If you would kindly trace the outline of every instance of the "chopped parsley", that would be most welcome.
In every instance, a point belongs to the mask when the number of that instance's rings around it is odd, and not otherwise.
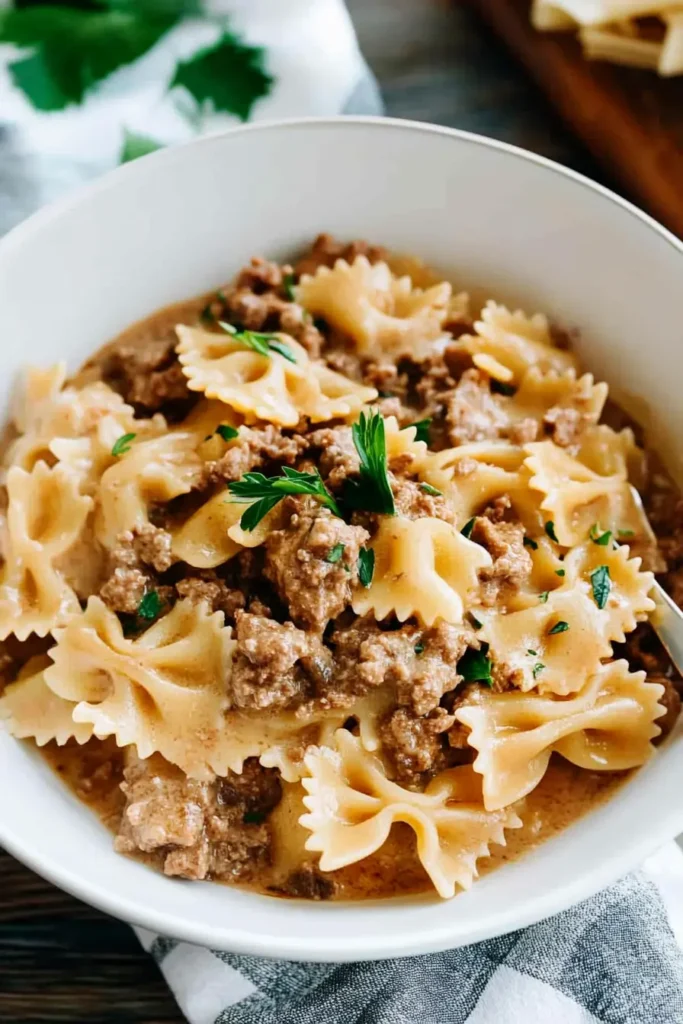
[[[613,533],[610,531],[601,532],[598,523],[594,523],[590,528],[589,535],[590,539],[597,545],[602,546],[607,546],[609,543]]]
[[[476,517],[472,517],[463,527],[461,530],[461,535],[468,539],[470,538],[472,533],[475,522]]]
[[[400,429],[405,430],[411,427],[416,428],[415,439],[417,441],[422,441],[428,444],[429,442],[429,431],[432,420],[431,418],[427,418],[407,425]]]
[[[523,545],[533,550],[538,550],[538,543],[531,538],[525,535],[523,538]]]
[[[531,656],[535,656],[537,655],[537,651],[531,649],[527,649],[527,654]]]
[[[457,672],[467,682],[480,682],[492,686],[492,681],[491,669],[492,663],[488,655],[489,644],[483,643],[480,650],[468,648],[457,664]]]
[[[593,596],[597,606],[601,610],[605,608],[611,589],[611,579],[608,565],[600,565],[590,575]]]
[[[346,546],[342,543],[337,543],[331,548],[326,557],[325,561],[332,564],[338,563],[342,557]]]
[[[294,291],[295,281],[295,276],[292,272],[284,275],[283,280],[283,290],[288,301],[295,302],[296,300],[296,295]]]
[[[415,644],[414,649],[416,655],[420,655],[424,652],[425,646],[422,642],[419,642]]]
[[[471,622],[475,629],[480,629],[483,624],[472,612],[469,612],[469,617]]]
[[[562,633],[568,631],[570,627],[568,623],[563,620],[559,620],[552,628],[548,630],[548,635],[554,635]]]
[[[150,621],[156,619],[160,613],[162,606],[162,601],[159,594],[156,590],[150,590],[144,594],[137,608],[137,614],[140,618]]]
[[[555,530],[555,525],[553,521],[547,521],[545,524],[545,531],[549,538],[556,543],[559,543]]]
[[[539,662],[534,665],[532,672],[534,680],[536,679],[540,672],[544,670],[546,666],[542,663]]]
[[[496,379],[491,379],[491,392],[498,393],[507,396],[511,396],[515,394],[515,386],[509,383],[500,381]]]
[[[425,493],[434,496],[441,496],[442,492],[435,487],[423,481],[420,485],[420,489]]]
[[[353,441],[360,460],[359,480],[347,479],[344,491],[344,500],[352,508],[383,514],[395,515],[395,505],[388,474],[385,429],[383,418],[379,412],[373,411],[366,413],[362,412],[357,422],[352,427]]]
[[[539,603],[545,603],[548,601],[549,595],[549,591],[545,591],[545,592],[540,593],[538,597]]]
[[[235,428],[226,424],[220,424],[216,429],[215,434],[217,434],[226,442],[234,439],[239,436],[239,431]]]
[[[127,453],[131,448],[131,442],[137,437],[136,433],[126,433],[117,439],[112,448],[111,452],[112,456],[117,457]]]
[[[213,311],[213,307],[218,301],[224,305],[227,303],[227,299],[223,291],[219,290],[213,298],[207,304],[201,312],[200,317],[201,320],[206,323],[211,323],[215,322],[217,318]]]
[[[565,577],[566,573],[566,569],[557,569],[559,570],[555,570],[555,574],[559,577]]]
[[[317,470],[311,473],[298,471],[289,467],[283,467],[281,476],[267,477],[261,473],[255,472],[246,473],[240,480],[230,482],[227,487],[237,502],[253,502],[245,511],[240,520],[241,528],[249,532],[287,495],[305,494],[317,498],[323,506],[328,508],[337,516],[342,515],[334,498],[326,488]]]
[[[359,553],[358,562],[358,574],[361,585],[368,588],[372,582],[375,564],[375,552],[371,549],[361,548]]]
[[[248,348],[270,359],[271,352],[275,351],[292,363],[296,363],[296,358],[291,348],[276,335],[248,330],[240,330],[225,321],[219,320],[218,324],[223,330]]]
[[[618,534],[619,538],[625,538],[623,539],[631,538],[635,535],[634,531],[630,529],[624,529],[626,530],[619,529]]]

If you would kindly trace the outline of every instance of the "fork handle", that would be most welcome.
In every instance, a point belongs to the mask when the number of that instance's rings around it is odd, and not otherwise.
[[[650,621],[678,672],[683,676],[683,613],[656,580],[650,594],[655,603],[655,609],[650,617]]]

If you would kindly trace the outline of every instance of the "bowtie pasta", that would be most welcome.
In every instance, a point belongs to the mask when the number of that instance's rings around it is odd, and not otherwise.
[[[593,378],[549,319],[488,301],[481,309],[422,265],[360,242],[343,245],[322,235],[297,265],[283,266],[256,258],[219,291],[153,316],[97,353],[71,378],[64,364],[29,370],[18,391],[2,457],[0,520],[0,723],[17,739],[32,741],[116,831],[115,848],[174,876],[246,885],[265,893],[311,899],[381,897],[433,889],[443,899],[469,887],[481,872],[528,849],[595,804],[653,756],[679,712],[678,677],[649,627],[655,571],[677,596],[681,543],[675,489],[660,465],[653,471],[624,418],[604,423],[608,385]],[[652,526],[633,489],[643,492]]]

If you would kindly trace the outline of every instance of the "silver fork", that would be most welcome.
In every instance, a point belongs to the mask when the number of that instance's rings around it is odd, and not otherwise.
[[[655,579],[650,595],[655,604],[655,608],[651,615],[649,620],[679,673],[683,674],[683,613]],[[642,515],[643,520],[652,539],[656,542],[656,538],[645,512],[640,494],[634,486],[630,485],[631,494],[635,503]]]

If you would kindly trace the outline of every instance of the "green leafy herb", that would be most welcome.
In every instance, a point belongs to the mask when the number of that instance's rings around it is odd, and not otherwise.
[[[294,290],[295,282],[295,276],[292,272],[284,275],[283,280],[283,290],[287,299],[292,302],[296,302],[296,295]]]
[[[248,810],[244,812],[242,820],[244,824],[260,824],[266,819],[266,812],[261,810]]]
[[[589,533],[590,539],[596,544],[600,546],[607,546],[609,543],[613,533],[610,531],[601,532],[598,524],[594,523],[591,527]]]
[[[263,356],[270,357],[271,351],[276,351],[291,362],[296,364],[296,358],[290,347],[279,339],[276,335],[247,330],[239,330],[229,323],[219,320],[218,325],[225,331],[248,348]]]
[[[131,443],[136,437],[136,433],[126,433],[118,438],[114,444],[111,451],[112,456],[117,457],[130,451]]]
[[[258,472],[246,473],[240,480],[230,482],[227,487],[237,501],[253,502],[240,518],[240,526],[246,531],[250,531],[287,495],[306,494],[317,498],[322,505],[330,509],[335,515],[340,516],[340,511],[334,498],[327,490],[317,470],[312,473],[301,472],[288,467],[283,467],[281,476],[268,477]]]
[[[557,569],[559,570],[555,570],[555,574],[559,577],[565,577],[566,573],[567,572],[563,569]]]
[[[422,654],[425,648],[425,645],[421,642],[419,642],[415,644],[414,649],[416,655],[418,655]]]
[[[460,532],[465,538],[469,539],[471,536],[475,522],[476,517],[472,517],[463,527]]]
[[[332,564],[338,563],[342,557],[346,546],[342,543],[337,543],[331,548],[326,557],[325,561]]]
[[[369,587],[373,579],[375,563],[375,552],[371,549],[361,548],[359,553],[358,562],[358,574],[360,583],[365,587]]]
[[[388,476],[385,430],[384,421],[379,412],[361,413],[357,422],[352,425],[352,436],[360,461],[360,480],[347,479],[344,493],[344,501],[352,508],[391,515],[395,515],[395,504]]]
[[[535,656],[537,655],[537,651],[531,649],[527,649],[527,654],[531,656]]]
[[[207,304],[200,313],[200,319],[206,323],[211,323],[216,322],[217,318],[213,311],[213,306],[219,302],[224,305],[226,304],[227,300],[225,293],[220,289],[216,294]]]
[[[441,496],[442,492],[435,487],[423,481],[420,485],[420,489],[425,493],[434,496]]]
[[[545,524],[545,531],[549,538],[554,542],[559,543],[555,530],[555,526],[553,521],[547,521]]]
[[[498,393],[507,396],[511,396],[515,394],[515,388],[512,384],[493,379],[491,381],[491,392]]]
[[[535,540],[525,535],[523,538],[523,545],[533,550],[538,550],[538,544]]]
[[[549,597],[549,593],[550,592],[547,591],[540,593],[538,597],[539,603],[546,603]]]
[[[564,620],[560,620],[548,631],[548,635],[554,635],[562,633],[568,631],[570,627],[568,623]]]
[[[429,432],[432,421],[432,418],[426,418],[407,425],[400,429],[404,430],[412,427],[416,428],[415,441],[422,441],[428,444],[429,442]]]
[[[147,136],[129,131],[128,129],[124,129],[124,138],[119,160],[119,164],[124,164],[156,151],[164,147],[164,144],[157,141]]]
[[[611,589],[611,579],[608,565],[600,565],[590,575],[593,596],[597,606],[601,610],[605,608]]]
[[[480,629],[483,624],[472,612],[469,612],[469,617],[471,622],[475,629]]]
[[[480,651],[469,647],[457,664],[457,672],[467,682],[480,682],[492,685],[491,667],[492,663],[488,656],[488,644],[482,643]]]
[[[618,532],[618,536],[625,539],[633,537],[635,535],[633,530],[629,529],[623,530],[621,528]]]
[[[532,672],[534,680],[536,679],[540,672],[544,670],[546,666],[542,663],[539,662],[534,665]]]
[[[226,31],[217,41],[178,66],[170,87],[183,86],[200,106],[209,105],[213,110],[232,114],[244,121],[248,120],[255,102],[268,95],[274,80],[264,69],[264,52],[261,48],[245,45],[238,37]]]
[[[157,618],[162,608],[162,600],[156,590],[150,590],[145,593],[138,606],[137,615],[142,619],[151,621]]]
[[[216,429],[215,433],[219,435],[226,442],[234,439],[238,437],[239,433],[238,429],[226,424],[220,424]]]

